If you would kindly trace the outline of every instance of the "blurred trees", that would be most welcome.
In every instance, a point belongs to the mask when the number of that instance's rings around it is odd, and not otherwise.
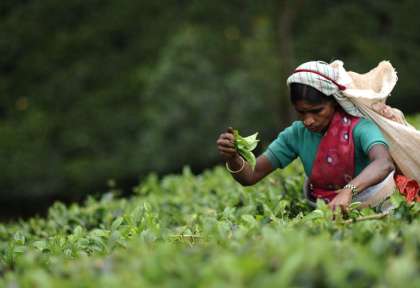
[[[218,162],[214,143],[218,134],[231,124],[245,134],[260,131],[264,146],[290,121],[292,115],[285,85],[287,74],[299,63],[315,59],[327,61],[342,59],[348,69],[360,72],[367,71],[383,59],[390,60],[397,69],[400,80],[390,102],[405,111],[413,113],[418,111],[417,61],[420,57],[419,19],[410,15],[420,7],[418,1],[293,1],[289,0],[239,1],[130,1],[88,1],[74,0],[65,2],[24,0],[2,0],[0,5],[0,163],[2,168],[0,200],[7,201],[59,196],[63,199],[77,199],[87,193],[102,191],[108,178],[130,186],[141,176],[151,171],[163,173],[175,171],[188,164],[199,170]]]

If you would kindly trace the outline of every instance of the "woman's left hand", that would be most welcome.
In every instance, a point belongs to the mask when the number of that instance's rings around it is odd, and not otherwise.
[[[340,207],[342,211],[347,211],[347,207],[351,204],[352,198],[352,193],[351,189],[341,189],[336,191],[338,194],[332,201],[328,203],[328,206],[333,210],[334,210],[338,207]]]

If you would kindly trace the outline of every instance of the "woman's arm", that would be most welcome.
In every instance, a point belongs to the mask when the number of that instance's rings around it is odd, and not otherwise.
[[[235,158],[228,160],[227,163],[232,171],[236,171],[241,169],[242,163],[244,166],[240,173],[231,173],[234,178],[240,183],[244,186],[248,186],[256,184],[259,181],[274,170],[270,162],[266,156],[262,155],[257,158],[256,163],[255,169],[253,171],[248,163],[241,160],[241,156],[238,154]]]
[[[234,137],[232,128],[228,128],[226,133],[222,133],[219,137],[217,141],[217,146],[220,154],[222,158],[227,164],[231,171],[240,171],[238,172],[231,172],[232,176],[240,183],[245,186],[253,185],[263,178],[267,175],[274,170],[270,162],[266,156],[262,155],[257,158],[256,163],[254,171],[250,166],[239,154],[236,150],[234,144]]]
[[[357,187],[358,191],[362,191],[371,186],[381,182],[395,169],[393,162],[389,153],[387,149],[384,145],[380,144],[376,144],[369,150],[368,155],[371,162],[358,176],[351,180],[349,184],[353,184]]]
[[[369,150],[368,155],[371,162],[358,176],[351,180],[348,184],[352,184],[356,186],[356,187],[359,192],[365,190],[365,189],[382,181],[395,169],[393,162],[389,153],[387,149],[384,145],[380,144],[376,144]],[[351,189],[341,189],[336,192],[340,193],[329,203],[330,208],[340,207],[344,209],[351,203],[352,197],[352,193]]]

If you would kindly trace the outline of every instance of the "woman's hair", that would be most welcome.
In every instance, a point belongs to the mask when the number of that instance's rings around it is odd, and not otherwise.
[[[292,103],[294,104],[299,101],[304,101],[314,105],[321,104],[331,101],[335,101],[335,98],[331,96],[328,96],[324,94],[318,90],[308,85],[303,84],[299,83],[292,83],[288,86],[290,86],[290,98]]]

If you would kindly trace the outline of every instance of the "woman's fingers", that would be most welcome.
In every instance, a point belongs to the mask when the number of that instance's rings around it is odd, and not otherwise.
[[[335,210],[337,207],[337,202],[336,200],[338,199],[333,199],[332,201],[328,203],[329,208],[334,211],[335,211]]]
[[[222,160],[228,161],[226,160],[233,159],[236,155],[236,151],[230,152],[222,150],[219,149],[219,152],[220,156],[224,159]]]
[[[225,160],[230,159],[235,156],[237,152],[235,147],[234,140],[234,134],[233,136],[234,131],[232,127],[230,127],[223,133],[221,133],[217,141],[216,142],[219,153],[222,157]]]
[[[224,138],[219,138],[217,141],[217,145],[222,147],[233,148],[235,147],[233,142],[228,139]]]
[[[336,203],[334,200],[329,203],[328,204],[329,208],[333,211],[334,211],[338,208],[340,208],[341,212],[345,214],[346,212],[347,214],[347,205],[340,203]]]
[[[219,147],[219,151],[226,153],[233,154],[237,153],[235,152],[237,151],[233,148],[231,148]]]
[[[231,141],[232,142],[234,142],[234,135],[231,133],[222,133],[221,136],[223,139],[227,139]]]

